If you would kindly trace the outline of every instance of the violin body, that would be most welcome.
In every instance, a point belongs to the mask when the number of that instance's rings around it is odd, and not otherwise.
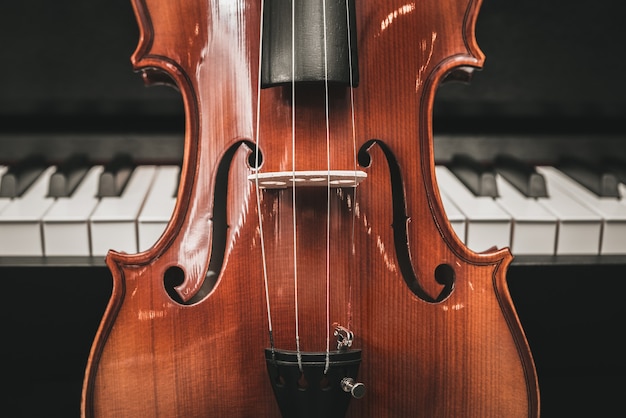
[[[478,254],[469,250],[454,234],[443,211],[435,179],[431,119],[435,90],[449,74],[483,67],[484,57],[474,40],[474,26],[481,0],[443,0],[408,3],[397,0],[357,1],[353,14],[358,52],[358,87],[297,82],[260,89],[262,6],[260,0],[132,0],[142,36],[131,61],[148,83],[166,82],[181,91],[186,115],[185,153],[176,207],[166,230],[151,249],[134,255],[110,251],[105,260],[113,275],[113,292],[92,346],[84,382],[81,413],[85,417],[330,417],[336,402],[307,397],[282,407],[275,391],[293,383],[283,381],[280,355],[301,354],[304,362],[284,373],[302,374],[302,368],[349,374],[368,388],[361,399],[342,398],[346,411],[335,416],[384,418],[413,417],[538,417],[539,393],[533,359],[507,288],[505,274],[512,257],[507,249]],[[308,181],[320,175],[322,187],[260,187],[260,174],[282,173],[281,180],[296,182],[296,172]],[[360,356],[359,370],[337,365],[325,355],[343,352]],[[332,328],[335,323],[355,334],[348,348],[337,348]],[[330,176],[357,171],[364,174],[357,186],[344,174],[345,186],[330,187]],[[319,385],[307,377],[285,396],[293,399]],[[340,384],[330,379],[328,388]]]

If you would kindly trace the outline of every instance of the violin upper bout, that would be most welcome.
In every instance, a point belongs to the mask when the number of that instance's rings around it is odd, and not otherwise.
[[[135,71],[141,71],[141,75],[145,85],[167,85],[172,87],[176,87],[176,83],[172,77],[168,72],[154,66],[154,59],[148,61],[146,58],[153,44],[154,31],[144,0],[131,0],[139,28],[139,41],[136,48],[131,57],[131,62]]]
[[[466,18],[464,32],[469,53],[476,59],[476,66],[481,68],[485,60],[485,55],[479,47],[475,34],[476,24],[478,17],[480,8],[483,0],[471,0]]]
[[[206,16],[206,10],[197,10],[193,7],[208,7],[201,1],[199,6],[192,2],[185,2],[181,0],[174,0],[163,2],[152,0],[131,0],[139,30],[139,40],[136,48],[131,57],[131,62],[134,70],[141,71],[144,82],[148,85],[160,84],[180,88],[189,70],[195,68],[202,55],[200,52],[206,44],[208,22]],[[185,53],[188,50],[192,52]]]
[[[131,57],[131,62],[136,70],[138,70],[139,62],[147,53],[151,46],[154,35],[154,33],[147,9],[144,0],[131,0],[132,5],[138,25],[139,31],[139,40],[136,48]]]
[[[476,30],[476,25],[482,0],[468,0],[466,12],[463,16],[463,20],[460,26],[463,28],[461,32],[462,39],[461,39],[466,51],[460,54],[452,52],[446,61],[442,66],[441,70],[443,74],[442,82],[455,81],[470,82],[475,70],[482,70],[485,60],[485,55],[480,48],[475,34]],[[461,3],[466,3],[462,0]]]

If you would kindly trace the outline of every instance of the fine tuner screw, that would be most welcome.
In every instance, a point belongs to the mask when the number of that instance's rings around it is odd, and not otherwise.
[[[365,395],[366,389],[365,385],[359,382],[355,382],[351,377],[346,377],[341,380],[341,386],[344,391],[351,393],[352,396],[357,399],[361,399]]]

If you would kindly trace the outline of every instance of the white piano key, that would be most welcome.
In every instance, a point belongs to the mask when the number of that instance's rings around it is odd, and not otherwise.
[[[552,185],[559,188],[599,216],[602,218],[602,229],[600,237],[600,248],[599,253],[603,255],[612,254],[622,254],[626,253],[626,206],[622,205],[616,197],[599,197],[554,167],[546,166],[542,166],[537,168],[543,175],[549,178]]]
[[[44,251],[46,256],[91,256],[91,247],[89,229],[89,219],[99,200],[96,195],[99,177],[103,170],[103,166],[92,166],[71,196],[57,198],[52,206],[43,218]]]
[[[499,197],[495,201],[512,216],[513,222],[511,236],[511,251],[513,255],[554,255],[557,232],[557,217],[538,202],[541,198],[530,198],[525,196],[500,175],[496,175],[496,181]]]
[[[602,218],[565,192],[555,184],[552,176],[546,175],[542,167],[536,167],[537,171],[545,177],[549,197],[537,201],[558,218],[558,230],[555,255],[599,255]]]
[[[0,213],[2,213],[2,210],[10,203],[11,199],[7,197],[0,197]],[[1,181],[2,177],[7,170],[8,172],[8,167],[6,166],[0,165],[0,179]]]
[[[178,187],[178,179],[180,170],[178,166],[159,166],[154,181],[151,187],[138,220],[139,251],[143,251],[148,249],[156,242],[163,232],[171,217],[176,201],[176,191]]]
[[[102,197],[90,219],[90,228],[92,243],[92,256],[104,256],[111,249],[122,252],[133,253],[138,252],[137,225],[137,219],[153,180],[156,170],[156,166],[139,166],[134,171],[121,196],[117,197]]]
[[[456,205],[450,198],[444,190],[440,190],[440,194],[445,213],[455,233],[459,239],[463,242],[465,242],[466,233],[466,220],[465,216]]]
[[[484,196],[476,196],[463,185],[446,166],[436,166],[436,176],[440,190],[448,196],[465,216],[466,220],[466,237],[465,242],[468,247],[474,251],[481,252],[495,247],[500,248],[508,247],[510,243],[511,217],[490,197]]]
[[[50,177],[55,170],[56,166],[49,166],[20,197],[13,198],[0,214],[0,256],[43,256],[43,244],[41,228],[41,221],[44,215],[55,200],[46,196]]]

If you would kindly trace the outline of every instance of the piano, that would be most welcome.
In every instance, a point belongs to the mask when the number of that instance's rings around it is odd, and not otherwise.
[[[0,254],[4,256],[31,256],[50,257],[65,256],[104,257],[110,248],[134,253],[148,249],[160,235],[171,216],[175,202],[179,167],[174,165],[165,166],[143,165],[132,168],[123,187],[116,193],[107,194],[102,192],[103,187],[98,187],[110,172],[101,165],[94,165],[85,170],[84,178],[71,193],[56,197],[51,197],[54,175],[60,174],[59,167],[51,166],[44,169],[39,177],[20,195],[11,198],[0,216],[0,235],[16,238],[7,240],[1,245]],[[10,166],[3,180],[12,175]],[[161,228],[155,230],[155,224]]]
[[[477,39],[487,58],[484,70],[475,73],[469,84],[452,82],[442,85],[435,100],[434,119],[436,175],[445,211],[458,237],[476,252],[493,247],[510,247],[515,259],[506,274],[510,290],[535,358],[539,379],[543,418],[574,415],[604,416],[621,407],[620,396],[626,388],[626,346],[621,335],[626,317],[626,181],[621,173],[626,159],[626,86],[615,79],[626,58],[619,53],[625,30],[609,0],[599,0],[592,4],[562,0],[513,2],[484,0],[477,26]],[[129,58],[137,43],[138,31],[130,3],[124,0],[87,3],[78,0],[36,1],[0,5],[0,37],[3,41],[0,71],[0,277],[6,285],[2,306],[5,327],[4,359],[11,387],[2,410],[10,416],[78,416],[83,373],[91,343],[111,292],[111,276],[103,260],[108,248],[130,252],[148,249],[162,232],[174,207],[183,151],[183,116],[180,96],[172,88],[143,86],[140,76],[132,73]]]
[[[455,150],[448,160],[438,156],[435,172],[444,208],[456,234],[472,250],[480,252],[494,248],[509,247],[515,256],[531,262],[569,260],[568,256],[588,257],[600,261],[612,259],[619,262],[626,259],[626,159],[617,159],[614,153],[596,157],[599,163],[609,158],[616,164],[591,164],[589,157],[578,160],[560,158],[551,165],[547,163],[534,165],[510,155],[511,146],[505,148],[509,154],[498,154],[493,161],[478,160],[468,154],[455,152],[460,148],[452,145],[460,138],[437,137],[437,145]],[[149,249],[165,229],[175,206],[181,166],[174,161],[160,164],[136,164],[129,154],[115,155],[109,163],[93,164],[82,154],[72,154],[57,164],[49,164],[42,158],[27,156],[13,164],[0,165],[0,236],[11,238],[0,242],[0,256],[5,263],[12,259],[15,263],[30,262],[54,263],[60,257],[74,257],[76,263],[99,264],[110,248],[132,253]],[[499,137],[500,146],[507,141]],[[35,257],[23,261],[19,257]]]

